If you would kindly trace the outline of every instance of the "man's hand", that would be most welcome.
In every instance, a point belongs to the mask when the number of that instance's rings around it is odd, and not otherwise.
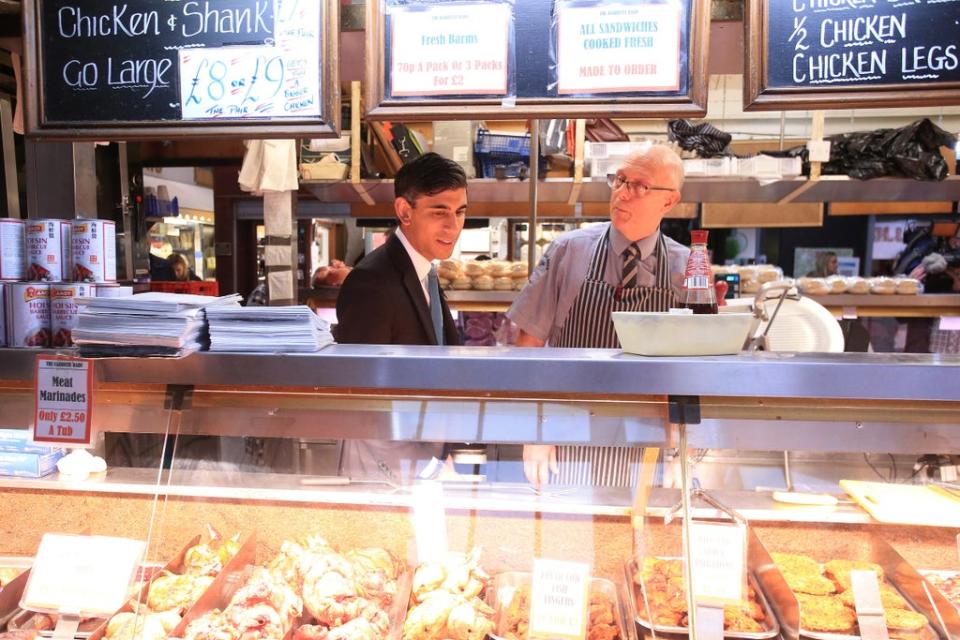
[[[528,482],[538,489],[550,483],[550,474],[557,475],[559,472],[555,445],[523,445],[523,453],[524,472]]]

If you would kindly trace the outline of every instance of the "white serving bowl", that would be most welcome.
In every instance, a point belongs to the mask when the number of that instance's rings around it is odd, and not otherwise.
[[[718,314],[695,314],[640,312],[613,312],[612,317],[619,340],[624,351],[633,354],[648,356],[698,356],[738,354],[741,350],[753,325],[754,317],[751,313],[722,312]]]

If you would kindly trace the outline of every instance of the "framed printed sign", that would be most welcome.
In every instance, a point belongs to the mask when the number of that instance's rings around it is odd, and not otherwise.
[[[509,119],[576,115],[665,117],[674,116],[695,117],[705,115],[707,78],[706,54],[709,37],[709,4],[700,0],[470,0],[442,1],[373,0],[367,4],[367,117],[374,119]]]

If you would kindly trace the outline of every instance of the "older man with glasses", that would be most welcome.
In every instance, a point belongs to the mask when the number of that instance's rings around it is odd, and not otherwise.
[[[681,159],[668,147],[655,145],[629,156],[617,172],[607,177],[611,187],[610,222],[566,233],[552,243],[507,314],[521,329],[517,345],[583,348],[620,348],[611,318],[614,311],[640,311],[663,312],[678,304],[689,249],[659,233],[663,217],[680,202],[684,175]],[[641,448],[528,445],[524,447],[524,470],[528,480],[538,487],[549,482],[552,476],[563,485],[634,487],[642,456]]]

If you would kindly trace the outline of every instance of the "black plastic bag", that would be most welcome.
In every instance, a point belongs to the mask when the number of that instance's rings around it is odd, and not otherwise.
[[[671,120],[667,127],[669,140],[677,143],[685,151],[696,151],[699,157],[708,158],[734,155],[727,149],[732,139],[731,135],[720,130],[711,124],[706,122],[696,125],[686,120]]]
[[[948,166],[940,151],[941,146],[952,147],[956,142],[956,137],[933,123],[927,118],[898,129],[881,129],[870,132],[859,132],[830,136],[831,146],[830,161],[822,166],[822,174],[827,175],[846,175],[860,179],[868,179],[886,176],[907,177],[919,180],[944,180],[948,174]],[[802,155],[804,162],[804,173],[809,174],[808,159],[805,146],[790,150],[793,155]]]

